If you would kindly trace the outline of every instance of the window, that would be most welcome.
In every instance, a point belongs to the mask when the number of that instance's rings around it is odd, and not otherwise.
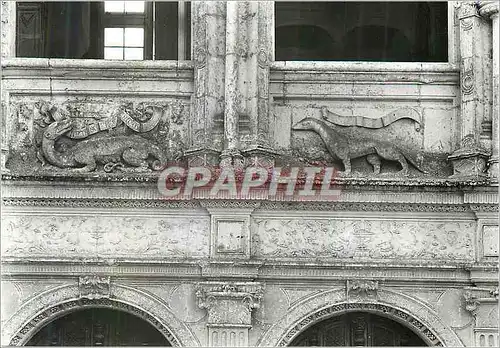
[[[18,2],[17,7],[17,57],[30,57],[106,59],[125,60],[165,60],[190,59],[190,2],[111,1],[97,2],[66,2]]]
[[[276,29],[275,36],[276,60],[318,60],[369,61],[438,62],[447,61],[448,48],[447,27],[447,2],[275,2]]]

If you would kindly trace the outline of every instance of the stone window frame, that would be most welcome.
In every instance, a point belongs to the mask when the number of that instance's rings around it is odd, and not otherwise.
[[[17,55],[17,4],[20,0],[2,1],[2,19],[4,29],[2,33],[2,38],[1,57],[12,59],[32,59],[84,61],[87,58],[58,58],[36,57],[25,57]],[[177,45],[176,49],[177,59],[163,59],[160,61],[191,61],[193,54],[193,32],[192,7],[193,1],[186,1],[178,0],[177,15]],[[98,26],[97,30],[92,31],[92,35],[95,39],[98,46],[98,54],[102,57],[89,59],[91,60],[108,61],[113,61],[104,59],[104,28],[107,23],[113,23],[112,27],[116,27],[117,21],[116,16],[105,12],[104,5],[104,0],[100,0],[98,9],[102,17]],[[155,30],[152,23],[146,23],[144,27],[144,59],[134,62],[146,62],[154,60],[155,52]],[[144,13],[140,15],[147,19],[153,21],[155,8],[152,0],[146,1]],[[129,14],[129,19],[125,18],[123,22],[125,27],[132,26],[137,20],[137,14]],[[152,39],[150,46],[146,42],[147,37]],[[187,49],[187,45],[192,46]]]

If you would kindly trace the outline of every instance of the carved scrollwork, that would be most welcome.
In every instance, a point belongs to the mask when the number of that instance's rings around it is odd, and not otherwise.
[[[206,50],[202,47],[198,47],[195,51],[194,58],[196,66],[197,69],[201,69],[205,67],[206,65],[207,58],[207,54]]]
[[[465,69],[462,75],[462,86],[461,84],[463,94],[464,94],[468,95],[473,93],[475,87],[474,84],[474,70],[472,65],[470,65],[466,71]]]

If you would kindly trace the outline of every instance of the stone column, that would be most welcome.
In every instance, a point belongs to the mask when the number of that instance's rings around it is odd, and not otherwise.
[[[218,165],[220,153],[223,148],[223,136],[224,128],[222,118],[224,114],[225,58],[226,22],[226,1],[193,1],[192,5],[194,80],[195,89],[193,100],[193,108],[191,120],[191,147],[185,153],[190,166],[197,166]]]
[[[272,55],[272,39],[274,25],[273,21],[274,3],[263,1],[239,1],[234,3],[228,2],[227,9],[225,99],[225,148],[221,157],[221,165],[242,166],[243,154],[247,157],[246,165],[273,166],[272,158],[274,154],[269,145],[269,118],[268,114],[269,96],[269,65]]]
[[[229,1],[226,6],[226,40],[225,63],[225,96],[224,119],[224,149],[221,155],[221,166],[224,167],[230,166],[243,167],[243,160],[239,150],[239,118],[241,111],[241,93],[239,81],[244,81],[246,76],[241,68],[242,62],[242,57],[245,53],[245,39],[241,38],[239,22],[241,17],[241,9],[247,3],[235,1]]]
[[[448,158],[452,163],[454,171],[453,178],[462,179],[481,179],[486,177],[486,164],[489,154],[487,150],[481,145],[480,138],[482,127],[482,123],[487,115],[486,111],[489,107],[487,94],[489,80],[487,63],[488,53],[485,49],[485,30],[486,26],[484,20],[480,17],[474,2],[465,2],[460,4],[459,10],[460,32],[461,98],[461,117],[460,124],[461,146]]]
[[[263,284],[255,282],[204,282],[197,285],[196,295],[199,307],[208,311],[207,327],[208,329],[208,346],[215,347],[240,347],[249,346],[248,339],[248,332],[252,325],[252,311],[260,306],[260,303],[263,296]]]
[[[480,15],[492,21],[492,74],[493,96],[492,121],[492,150],[489,162],[489,171],[490,176],[493,180],[498,181],[499,163],[499,134],[500,130],[499,125],[499,106],[500,102],[499,97],[499,72],[500,68],[499,61],[499,48],[500,44],[499,35],[499,3],[496,1],[480,1],[478,5]]]
[[[270,72],[269,65],[272,60],[274,49],[274,2],[264,1],[249,1],[247,6],[248,11],[242,19],[242,23],[245,27],[248,38],[248,52],[246,56],[245,65],[247,71],[246,75],[248,83],[245,92],[245,109],[249,119],[249,141],[245,143],[242,151],[247,158],[247,165],[254,166],[273,167],[275,152],[270,148],[269,119],[269,82]]]

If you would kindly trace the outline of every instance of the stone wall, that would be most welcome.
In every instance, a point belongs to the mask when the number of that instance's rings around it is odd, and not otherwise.
[[[498,25],[498,7],[493,3],[450,3],[450,61],[446,63],[282,62],[273,61],[274,4],[267,2],[193,2],[193,61],[114,62],[13,57],[14,3],[2,1],[2,58],[2,152],[2,344],[22,345],[46,323],[77,308],[105,307],[128,311],[151,323],[175,346],[263,346],[286,345],[304,329],[325,318],[356,310],[380,313],[413,329],[428,345],[483,346],[498,344],[498,144],[498,96],[490,85],[498,82],[497,61],[486,54],[492,46],[491,28]],[[308,120],[322,121],[327,132],[337,131],[348,140],[345,146],[353,150],[370,142],[410,157],[406,174],[392,157],[379,156],[380,174],[363,158],[352,158],[352,170],[332,179],[341,192],[334,200],[318,197],[270,196],[260,191],[250,198],[215,198],[199,193],[178,200],[162,197],[156,185],[162,162],[216,168],[326,166],[347,169],[346,162],[335,159],[332,142],[321,131],[297,129]],[[477,46],[470,41],[479,36],[482,41]]]

